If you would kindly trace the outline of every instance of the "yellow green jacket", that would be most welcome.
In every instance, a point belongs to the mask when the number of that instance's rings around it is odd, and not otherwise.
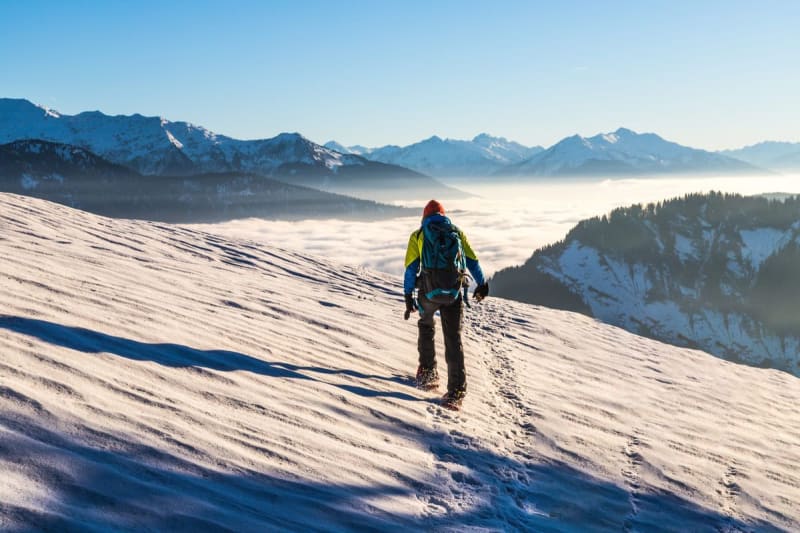
[[[448,218],[439,214],[434,214],[424,219],[421,227],[412,233],[409,238],[405,259],[404,290],[405,295],[413,292],[420,269],[420,263],[422,255],[422,249],[424,242],[424,234],[422,229],[427,223],[445,221],[450,222]],[[468,270],[476,283],[479,285],[485,284],[485,278],[477,257],[470,244],[466,236],[460,229],[456,228],[460,236]]]

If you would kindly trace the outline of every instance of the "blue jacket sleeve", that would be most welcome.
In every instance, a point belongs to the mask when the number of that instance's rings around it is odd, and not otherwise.
[[[477,285],[482,285],[485,283],[485,279],[484,274],[478,260],[467,257],[466,260],[467,267],[472,277]]]
[[[419,268],[420,260],[416,259],[407,266],[405,270],[404,279],[404,294],[408,294],[412,293],[414,288],[415,288],[417,275]]]

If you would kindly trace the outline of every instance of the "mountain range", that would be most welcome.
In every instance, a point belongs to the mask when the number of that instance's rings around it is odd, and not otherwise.
[[[685,173],[756,173],[765,171],[735,158],[711,152],[687,147],[668,141],[653,133],[637,133],[628,129],[620,128],[611,133],[599,134],[588,138],[577,135],[566,138],[544,151],[500,171],[500,175],[523,176],[560,176],[643,175]]]
[[[597,176],[648,176],[666,174],[764,174],[773,169],[784,171],[800,167],[800,143],[764,143],[734,151],[712,152],[691,148],[668,141],[653,133],[639,133],[624,128],[591,137],[571,136],[546,149],[538,146],[528,147],[504,138],[481,134],[470,140],[443,139],[436,136],[404,147],[391,145],[371,149],[360,145],[345,147],[333,140],[321,146],[296,133],[283,133],[268,139],[242,141],[214,133],[200,126],[137,114],[129,116],[110,116],[97,111],[66,115],[21,99],[0,98],[0,143],[35,139],[83,149],[113,164],[123,166],[145,176],[247,175],[249,182],[261,176],[275,179],[289,184],[379,201],[436,197],[447,199],[467,196],[463,192],[443,184],[434,177],[457,178],[524,179],[534,177]]]
[[[544,150],[541,146],[527,147],[501,137],[494,137],[487,134],[481,134],[468,141],[464,140],[446,139],[434,136],[422,141],[404,147],[389,145],[377,148],[368,148],[361,146],[345,147],[334,141],[327,142],[325,146],[345,154],[356,154],[375,161],[406,167],[432,176],[443,177],[467,177],[472,176],[485,177],[493,174],[505,167],[519,163]]]
[[[566,138],[546,149],[539,146],[527,147],[504,138],[480,134],[470,141],[440,138],[436,136],[404,147],[390,145],[379,148],[366,148],[361,145],[346,147],[335,141],[328,142],[325,146],[344,154],[357,154],[373,160],[403,166],[436,177],[558,177],[655,175],[670,174],[769,174],[771,166],[761,164],[766,161],[738,156],[734,153],[713,152],[687,147],[668,141],[653,133],[638,133],[626,128],[620,128],[613,132],[587,137],[576,135]]]
[[[582,221],[560,242],[536,251],[524,265],[497,272],[492,280],[493,293],[504,297],[546,306],[581,312],[640,334],[676,344],[698,348],[728,360],[778,369],[800,376],[800,222],[800,196],[745,197],[712,193],[692,195],[664,202],[614,210],[610,215]]]
[[[411,214],[411,210],[348,197],[287,183],[251,173],[229,172],[174,176],[142,175],[128,167],[112,163],[84,149],[75,146],[36,140],[26,140],[0,145],[0,191],[34,196],[107,216],[187,223],[213,222],[252,217],[288,220],[319,217],[347,219],[372,219]]]
[[[297,133],[284,133],[269,139],[243,141],[216,134],[202,127],[185,122],[174,122],[158,117],[147,117],[137,114],[130,116],[111,116],[95,111],[70,116],[33,104],[25,99],[0,99],[0,144],[20,140],[35,139],[75,146],[89,151],[112,163],[125,166],[143,175],[185,175],[240,172],[276,178],[289,183],[334,192],[358,195],[370,190],[374,196],[394,199],[403,194],[414,196],[417,191],[426,191],[443,196],[460,194],[429,177],[405,168],[369,160],[357,155],[343,154],[315,144]]]
[[[726,150],[719,153],[739,159],[760,167],[786,171],[800,171],[800,143],[768,141],[734,150]]]

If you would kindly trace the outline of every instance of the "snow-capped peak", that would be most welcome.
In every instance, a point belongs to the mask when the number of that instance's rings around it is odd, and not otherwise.
[[[374,149],[356,151],[354,146],[349,148],[355,153],[359,153],[372,160],[404,166],[433,176],[463,176],[490,175],[501,167],[519,162],[542,150],[540,147],[527,147],[500,137],[494,137],[482,132],[469,141],[448,138],[444,139],[436,135],[404,147],[389,145]]]
[[[164,117],[150,117],[139,114],[110,116],[99,111],[85,112],[72,116],[50,112],[25,100],[0,99],[0,144],[22,139],[34,138],[71,145],[79,146],[115,163],[128,166],[143,174],[184,174],[241,171],[271,175],[285,165],[312,165],[320,168],[333,169],[349,165],[364,166],[364,160],[355,156],[342,157],[339,153],[317,146],[298,133],[282,133],[271,139],[243,141],[216,134],[202,127],[186,122],[173,122]]]
[[[637,133],[632,130],[620,127],[614,132],[597,134],[588,138],[576,134],[565,138],[547,150],[537,154],[514,168],[511,173],[516,174],[545,175],[615,175],[637,173],[648,174],[670,172],[756,172],[760,170],[742,162],[716,154],[683,146],[666,140],[653,133]]]
[[[480,133],[473,138],[472,142],[480,144],[486,144],[498,141],[502,142],[506,142],[506,139],[502,137],[496,137],[491,135],[487,133]]]
[[[352,151],[338,142],[332,140],[323,144],[324,147],[333,150],[342,154],[347,154],[352,153]]]

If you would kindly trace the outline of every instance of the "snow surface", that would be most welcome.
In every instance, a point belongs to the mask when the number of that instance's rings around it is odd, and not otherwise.
[[[673,301],[651,300],[648,295],[652,289],[647,266],[637,263],[631,265],[601,252],[574,239],[553,262],[542,270],[564,283],[588,305],[594,317],[629,330],[649,333],[680,345],[691,343],[724,357],[734,355],[739,360],[755,365],[764,364],[765,359],[796,373],[800,372],[800,343],[797,338],[779,336],[753,324],[751,319],[738,313],[729,313],[706,307],[700,302],[699,311],[688,311]],[[742,258],[750,264],[756,264],[770,255],[769,246],[782,246],[792,235],[777,235],[770,230],[763,229],[756,231],[742,231]],[[682,261],[694,255],[696,247],[688,237],[676,234],[676,252]],[[737,257],[729,255],[726,268],[740,279],[746,275]],[[696,297],[696,287],[678,287],[681,294]],[[702,232],[707,242],[715,239],[715,233],[710,230]],[[724,285],[721,290],[733,293],[733,287]]]
[[[697,259],[699,254],[692,240],[688,237],[679,233],[675,233],[675,252],[682,261]]]
[[[469,392],[462,413],[441,410],[433,394],[414,389],[410,378],[416,366],[416,327],[401,319],[400,279],[282,249],[164,224],[110,220],[31,198],[2,194],[0,203],[0,465],[0,530],[201,530],[266,531],[396,530],[479,531],[794,531],[800,529],[800,413],[796,410],[800,381],[786,373],[731,364],[704,353],[642,338],[583,316],[490,298],[466,311],[465,330]]]
[[[785,231],[774,228],[760,228],[753,230],[741,230],[740,233],[743,245],[742,250],[742,255],[745,260],[749,260],[754,270],[758,270],[763,262],[771,255],[777,252],[785,246],[791,240],[793,232]]]

